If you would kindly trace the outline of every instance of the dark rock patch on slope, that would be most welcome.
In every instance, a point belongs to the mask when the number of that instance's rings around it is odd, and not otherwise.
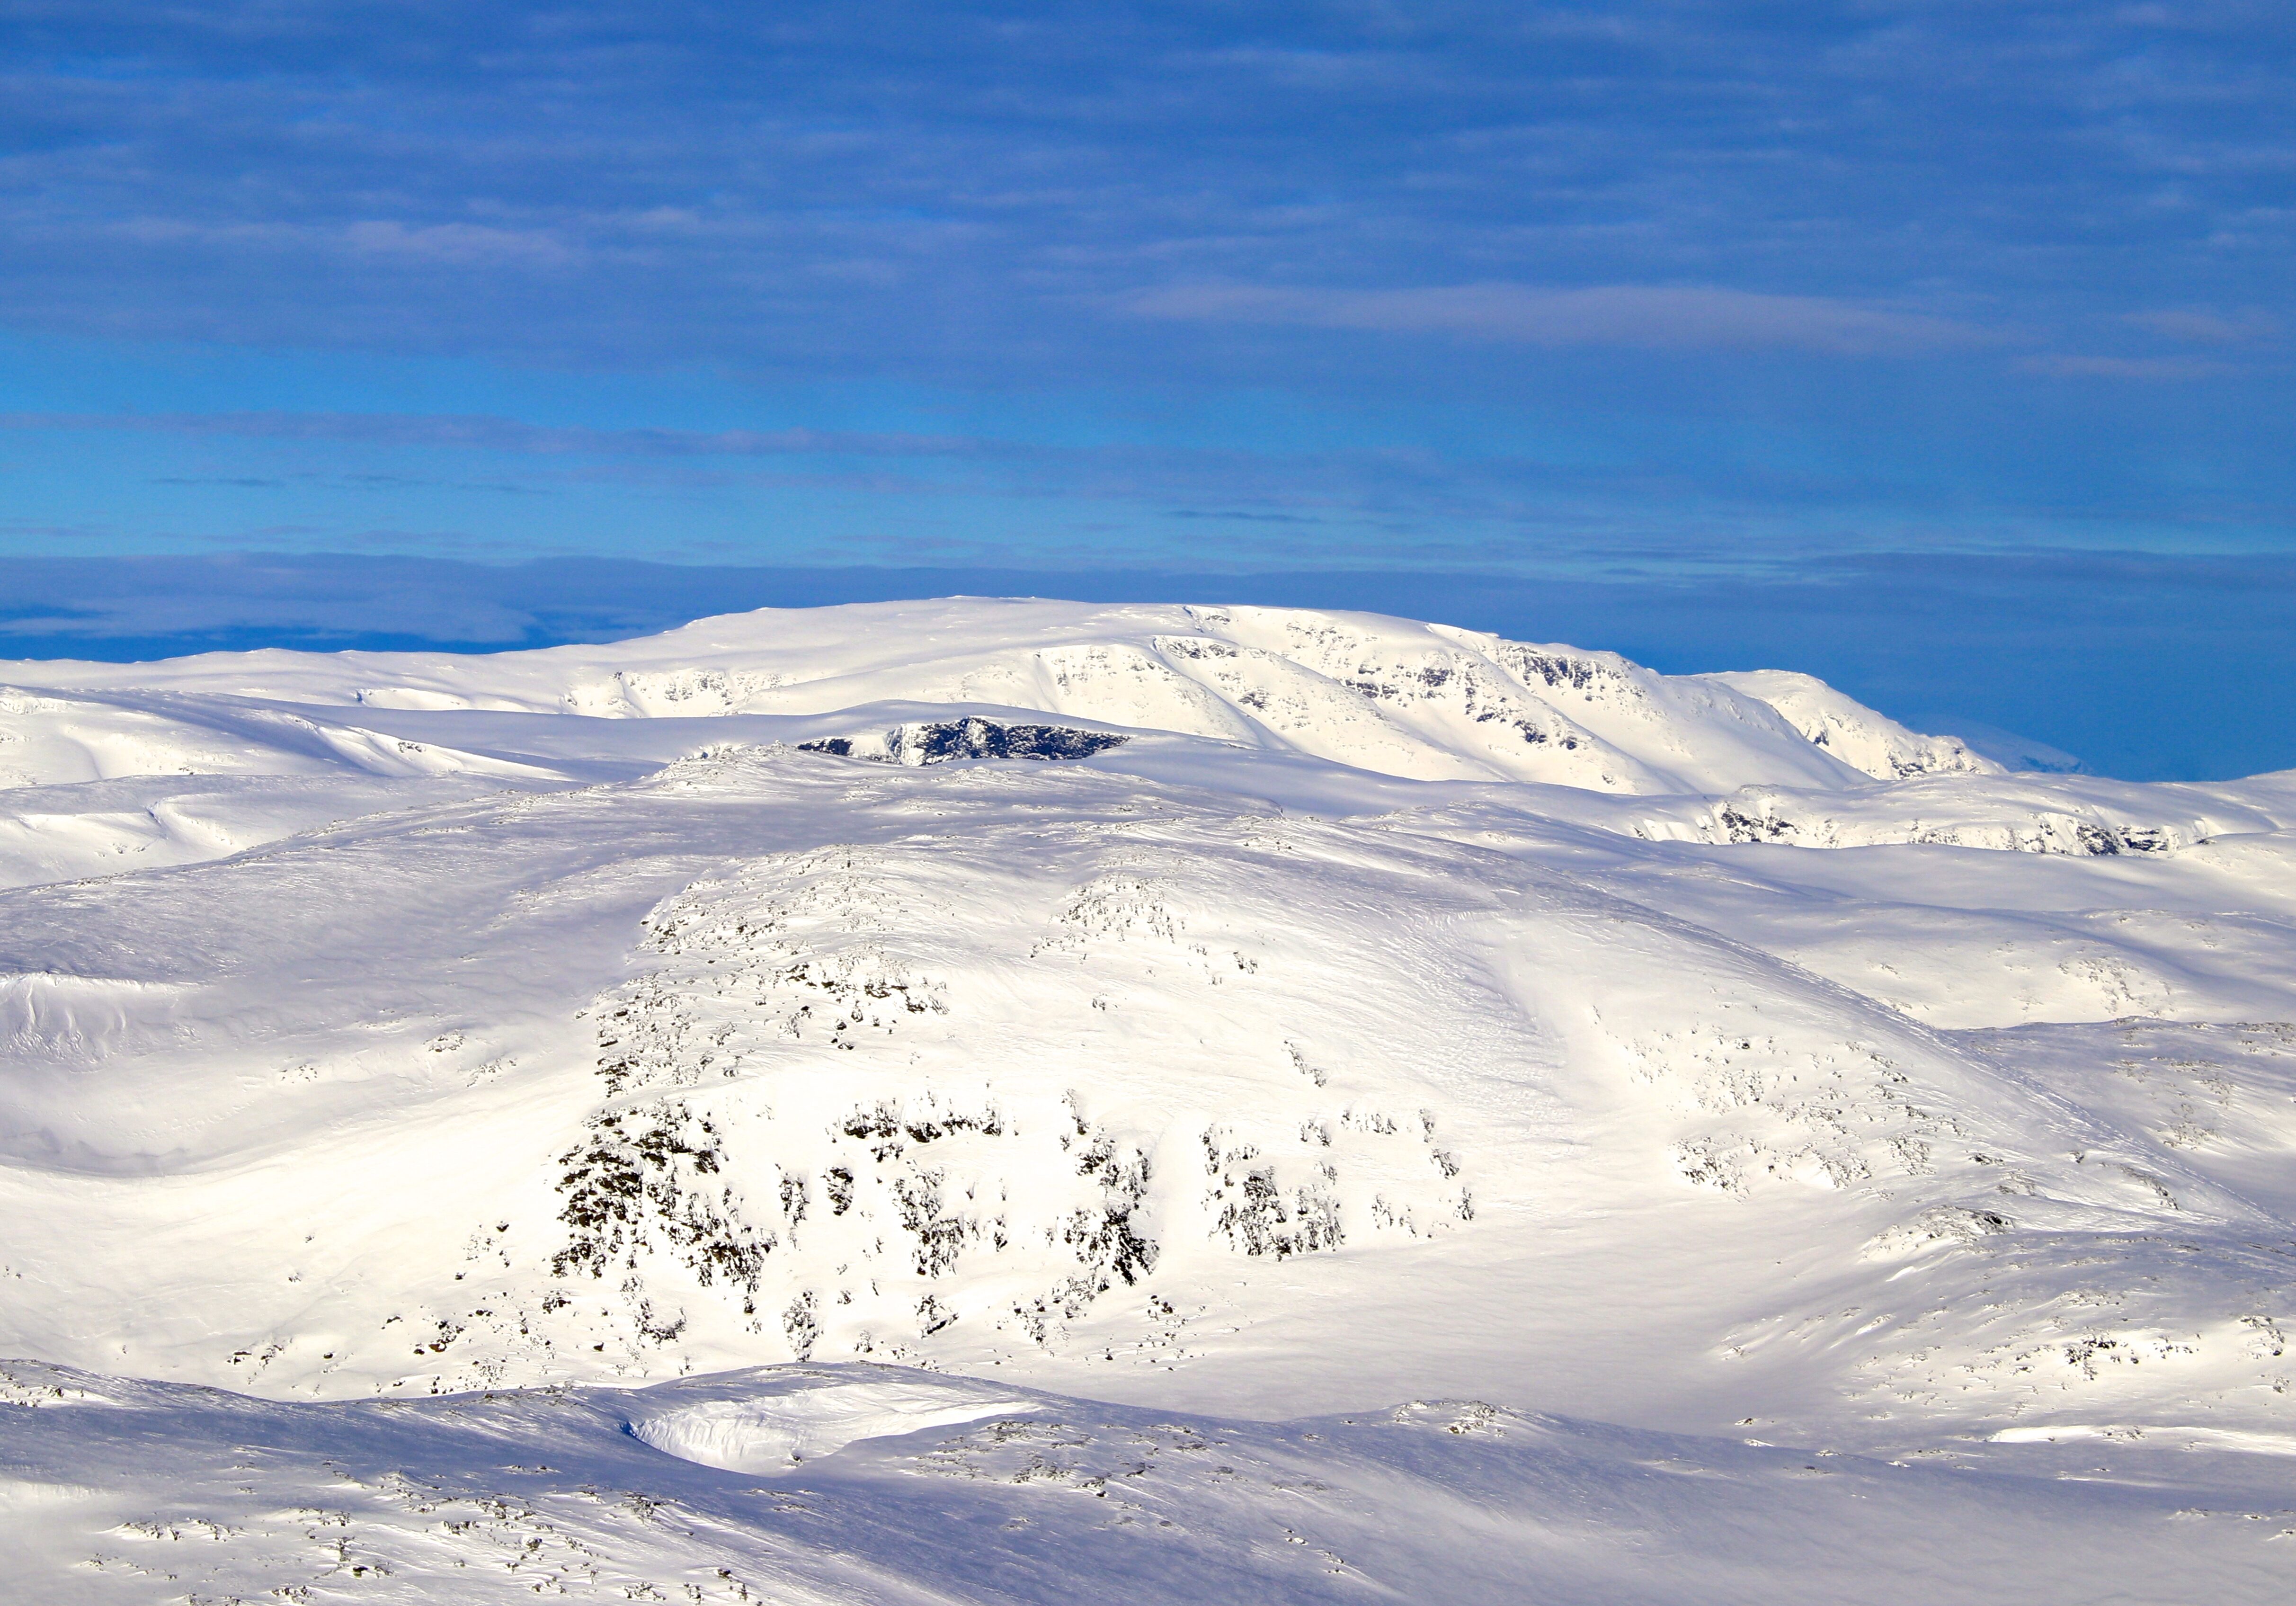
[[[1076,727],[1037,724],[1007,724],[972,716],[953,721],[906,723],[880,733],[858,737],[834,737],[799,744],[801,750],[914,766],[957,759],[999,758],[1048,760],[1082,758],[1126,742],[1128,736]]]

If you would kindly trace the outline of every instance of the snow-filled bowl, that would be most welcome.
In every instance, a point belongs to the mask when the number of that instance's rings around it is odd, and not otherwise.
[[[718,1469],[752,1474],[783,1471],[861,1440],[891,1437],[1032,1411],[1032,1401],[982,1396],[927,1382],[893,1380],[821,1382],[784,1391],[633,1411],[627,1429],[639,1440],[666,1454]]]

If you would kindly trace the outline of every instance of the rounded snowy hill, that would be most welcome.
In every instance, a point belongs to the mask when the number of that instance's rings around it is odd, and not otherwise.
[[[642,641],[485,657],[255,652],[142,665],[0,665],[0,1353],[304,1402],[658,1381],[761,1365],[897,1363],[1028,1389],[1262,1419],[1460,1396],[1658,1430],[1911,1456],[2142,1430],[2152,1446],[2296,1447],[2286,1340],[2296,1297],[2296,774],[2200,786],[2015,774],[1784,672],[1666,677],[1616,657],[1368,615],[960,599],[718,618]],[[726,1469],[808,1445],[811,1418],[731,1384],[644,1443]],[[870,1372],[854,1399],[957,1433],[973,1395]]]
[[[722,616],[636,642],[479,657],[437,654],[225,654],[151,666],[0,666],[0,678],[101,694],[157,690],[397,710],[480,709],[624,718],[819,714],[892,701],[1033,709],[1117,726],[1168,732],[1306,755],[1417,780],[1524,780],[1629,793],[1711,792],[1754,783],[1830,788],[1917,773],[1998,773],[1950,738],[1923,738],[1804,677],[1663,676],[1610,653],[1518,643],[1475,633],[1376,616],[1249,608],[1093,606],[1051,602],[956,599]],[[16,774],[29,781],[128,773],[105,755],[133,740],[94,708],[73,712],[86,756],[69,753],[69,737],[21,743]],[[226,761],[186,737],[185,763]]]

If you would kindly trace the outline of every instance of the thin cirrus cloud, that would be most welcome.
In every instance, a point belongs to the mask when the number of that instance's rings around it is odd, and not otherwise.
[[[550,232],[455,222],[413,225],[398,219],[356,219],[338,224],[209,222],[163,217],[138,217],[107,225],[94,232],[144,246],[203,248],[229,253],[275,252],[373,260],[439,268],[503,267],[544,269],[562,267],[577,262],[584,253]]]
[[[2216,359],[2178,355],[2143,356],[2045,353],[2021,358],[2016,365],[2021,372],[2061,379],[2105,379],[2145,381],[2200,381],[2240,373],[2239,365]]]
[[[2123,322],[2154,333],[2193,343],[2227,347],[2251,347],[2272,341],[2283,331],[2280,322],[2269,315],[2253,310],[2233,315],[2194,309],[2169,309],[2125,315]]]
[[[1782,349],[1843,356],[1911,355],[1995,344],[2000,336],[1966,322],[1929,315],[1878,308],[1833,298],[1762,293],[1720,287],[1620,285],[1557,290],[1504,282],[1371,291],[1211,284],[1172,287],[1136,296],[1123,305],[1136,315],[1184,321],[1272,324],[1388,333],[1432,333],[1468,340],[1554,346],[1612,346],[1684,349]]]
[[[1429,564],[1469,549],[1528,568],[1585,552],[1702,566],[1775,537],[1799,549],[1889,541],[2287,545],[2296,461],[2284,391],[2296,220],[2284,191],[2296,132],[2296,12],[2248,0],[1857,1],[1841,5],[1234,4],[758,5],[365,6],[291,0],[235,7],[122,0],[109,5],[19,4],[0,23],[0,410],[51,438],[9,447],[3,543],[242,544],[291,523],[311,546],[396,529],[661,555],[715,539],[755,557],[956,537],[1078,552],[1093,541],[1295,559],[1294,529]]]
[[[205,413],[0,413],[0,431],[128,434],[373,448],[438,449],[515,460],[559,461],[550,478],[560,484],[620,479],[693,486],[736,482],[838,488],[944,498],[965,495],[1078,496],[1154,502],[1210,497],[1234,504],[1213,513],[1182,508],[1169,517],[1253,522],[1321,522],[1317,512],[1270,514],[1267,506],[1374,511],[1404,505],[1480,511],[1519,501],[1525,474],[1554,478],[1557,466],[1494,458],[1472,467],[1421,454],[1374,449],[1285,452],[1115,442],[1073,445],[972,435],[806,429],[705,430],[540,424],[496,414],[259,411]],[[146,484],[281,488],[304,477],[207,474],[148,477]],[[388,474],[335,474],[336,483],[435,484]],[[779,460],[792,466],[729,474],[716,463]],[[532,485],[455,483],[458,489],[532,490]]]
[[[0,430],[119,431],[179,436],[336,442],[390,447],[453,447],[527,455],[615,455],[668,457],[812,455],[939,457],[999,455],[1013,449],[1000,443],[968,437],[880,432],[824,431],[805,429],[697,431],[660,428],[607,429],[545,425],[490,415],[264,411],[213,413],[114,414],[0,413]]]

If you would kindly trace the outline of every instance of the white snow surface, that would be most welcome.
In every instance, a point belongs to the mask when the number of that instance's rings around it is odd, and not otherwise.
[[[1890,780],[1927,774],[2004,774],[2003,766],[1972,751],[1958,736],[1924,736],[1876,713],[1813,676],[1786,670],[1714,673],[1702,677],[1767,703],[1787,718],[1804,737],[1866,775]]]
[[[0,1542],[38,1600],[587,1597],[709,1600],[1676,1600],[2283,1599],[2296,1582],[2286,1457],[2296,1451],[2296,773],[2204,786],[2016,774],[1783,672],[1670,678],[1603,654],[1363,615],[958,599],[716,618],[644,641],[488,657],[252,652],[139,665],[0,665]]]
[[[931,1378],[867,1376],[832,1381],[802,1372],[773,1374],[734,1397],[641,1405],[632,1411],[628,1428],[635,1437],[656,1449],[709,1467],[754,1473],[785,1471],[864,1439],[901,1437],[935,1428],[1030,1413],[1036,1404],[1013,1396],[954,1390]]]

